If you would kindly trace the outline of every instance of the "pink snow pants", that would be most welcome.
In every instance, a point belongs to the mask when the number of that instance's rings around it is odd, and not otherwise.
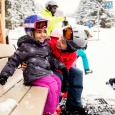
[[[54,74],[54,76],[47,75],[49,76],[45,77],[42,78],[31,82],[32,85],[40,86],[48,88],[48,94],[44,110],[45,115],[46,114],[53,114],[56,110],[56,108],[59,104],[59,99],[61,88],[61,81],[59,77]]]

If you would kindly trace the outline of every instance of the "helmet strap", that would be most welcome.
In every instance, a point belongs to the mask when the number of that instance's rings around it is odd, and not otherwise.
[[[67,42],[67,48],[69,51],[70,47],[70,46]]]

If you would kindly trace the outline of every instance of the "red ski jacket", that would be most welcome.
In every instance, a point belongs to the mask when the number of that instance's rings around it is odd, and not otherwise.
[[[76,59],[78,55],[77,56],[77,52],[73,52],[73,53],[66,52],[62,53],[62,51],[56,47],[57,42],[58,38],[53,37],[52,36],[50,41],[47,41],[47,43],[49,43],[53,52],[53,53],[60,61],[66,65],[67,69],[71,69],[69,68],[71,67],[73,63]]]

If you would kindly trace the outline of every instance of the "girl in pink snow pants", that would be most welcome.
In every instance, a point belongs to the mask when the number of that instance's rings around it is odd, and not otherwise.
[[[32,85],[40,86],[48,88],[48,94],[44,110],[44,113],[50,114],[53,114],[56,110],[56,108],[59,104],[59,97],[61,89],[61,81],[58,76],[57,77],[54,73],[54,76],[51,76],[49,75],[40,79],[36,80],[31,82]],[[56,100],[58,101],[53,101]],[[50,110],[50,113],[49,112]]]

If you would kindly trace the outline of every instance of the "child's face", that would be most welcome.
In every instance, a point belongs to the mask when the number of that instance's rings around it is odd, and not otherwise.
[[[45,39],[47,34],[46,29],[41,29],[43,30],[35,30],[34,33],[34,38],[38,40],[39,40],[39,42],[43,43]]]
[[[61,38],[60,37],[58,41],[57,39],[57,44],[56,45],[58,49],[63,50],[67,50],[67,44],[63,36]]]

